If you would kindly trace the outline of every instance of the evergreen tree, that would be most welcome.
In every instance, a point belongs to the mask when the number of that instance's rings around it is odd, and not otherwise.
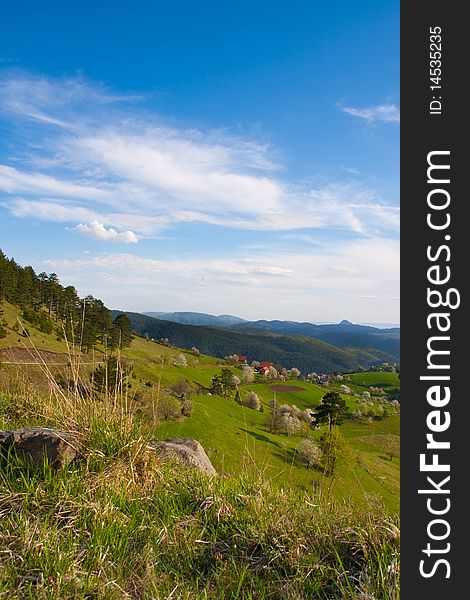
[[[89,350],[100,342],[106,347],[109,341],[112,325],[110,313],[101,300],[89,296],[83,300],[79,299],[77,292],[73,286],[63,287],[55,273],[48,274],[44,272],[37,274],[31,266],[22,267],[12,258],[8,258],[0,249],[0,301],[6,301],[22,308],[24,318],[36,328],[43,332],[52,333],[56,320],[56,328],[60,338],[65,336],[70,340],[76,340],[79,344],[81,349]],[[128,338],[127,329],[121,336],[127,344]]]
[[[223,393],[223,388],[220,375],[216,375],[212,378],[211,382],[210,389],[211,394],[216,395],[222,395]]]
[[[99,341],[107,348],[112,326],[112,322],[110,312],[105,306],[102,301],[90,295],[81,301],[81,306],[80,310],[81,314],[79,323],[77,325],[77,333],[81,349],[89,352]]]
[[[128,380],[130,369],[124,365],[113,356],[108,358],[106,363],[98,366],[90,376],[90,380],[91,380],[95,389],[102,393],[108,393],[112,395],[117,393],[121,393],[126,389],[130,387]]]
[[[121,350],[127,347],[131,344],[133,338],[132,333],[131,323],[126,314],[118,314],[112,323],[110,342],[111,348]]]
[[[229,391],[235,389],[236,385],[233,378],[233,373],[231,369],[227,368],[223,368],[220,375],[220,381],[222,388],[222,394],[225,398]]]
[[[333,426],[342,424],[347,409],[345,400],[340,395],[338,392],[332,391],[323,396],[322,400],[316,411],[316,424],[328,423],[330,433],[332,430]]]

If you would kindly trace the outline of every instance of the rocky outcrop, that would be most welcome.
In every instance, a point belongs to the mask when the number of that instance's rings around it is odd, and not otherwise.
[[[196,440],[189,438],[174,438],[161,441],[154,441],[150,447],[154,448],[161,460],[167,462],[175,461],[185,465],[193,466],[203,472],[213,476],[218,474],[201,444]]]
[[[65,466],[77,456],[79,449],[80,443],[77,435],[72,433],[50,428],[38,427],[13,430],[0,430],[0,456],[6,457],[9,454],[16,454],[16,456],[31,466],[39,467],[43,465],[45,458],[52,467],[59,468]]]

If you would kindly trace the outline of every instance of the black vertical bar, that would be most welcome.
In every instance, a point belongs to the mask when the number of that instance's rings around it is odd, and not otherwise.
[[[469,416],[470,397],[468,347],[469,325],[467,307],[470,255],[467,216],[470,198],[464,182],[468,174],[466,140],[469,132],[464,91],[469,70],[467,66],[469,31],[463,13],[464,3],[430,1],[424,3],[402,2],[401,9],[401,383],[401,523],[401,596],[404,600],[422,598],[428,600],[470,597],[467,575],[469,571],[466,547],[470,530],[468,512],[470,505],[467,482],[470,478]],[[427,397],[432,386],[439,390],[439,398],[444,398],[447,386],[451,396],[447,404],[433,407]],[[450,304],[455,305],[460,295],[460,307],[430,306],[430,302],[439,304],[437,293],[428,300],[428,288],[440,292],[444,299],[449,292]],[[451,466],[449,471],[425,471],[420,465],[420,454],[425,454],[424,462]],[[433,434],[433,440],[450,443],[450,448],[427,448],[429,434]],[[428,160],[451,168],[431,170],[428,182]],[[450,354],[428,356],[428,343],[432,349],[450,350]],[[443,314],[439,322],[443,330],[450,323],[449,331],[440,331],[433,313]],[[449,227],[434,230],[428,222],[429,217],[433,226],[443,226],[450,217]],[[420,377],[450,377],[450,381],[421,379]],[[447,283],[431,283],[429,278],[441,281],[451,274]],[[445,205],[450,197],[449,206],[440,210],[429,205]],[[444,428],[439,434],[431,429]],[[431,155],[435,151],[450,153]],[[451,425],[445,428],[448,417]],[[438,264],[438,269],[427,271]]]

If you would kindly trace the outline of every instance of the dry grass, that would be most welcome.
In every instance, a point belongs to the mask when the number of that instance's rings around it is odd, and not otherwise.
[[[37,366],[48,381],[48,393],[38,394],[28,382],[17,380],[14,395],[0,393],[0,428],[46,425],[79,433],[83,450],[79,460],[62,470],[28,468],[12,456],[4,460],[0,474],[0,600],[171,599],[211,600],[224,599],[336,599],[389,600],[399,599],[399,538],[398,519],[384,517],[378,512],[363,513],[347,503],[335,503],[307,493],[275,488],[260,476],[209,477],[191,469],[160,464],[148,443],[155,434],[154,426],[137,417],[134,397],[124,392],[97,394],[91,391],[78,362],[71,355],[69,371],[70,386],[59,385],[46,362]]]

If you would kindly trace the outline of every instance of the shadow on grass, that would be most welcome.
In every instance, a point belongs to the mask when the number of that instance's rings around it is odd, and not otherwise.
[[[267,442],[281,448],[281,444],[277,442],[272,440],[266,436],[262,434],[251,431],[242,428],[238,428],[243,432],[246,433],[254,437],[259,441],[263,442]]]
[[[290,448],[286,448],[283,452],[276,452],[273,454],[287,464],[305,468],[313,472],[318,472],[323,473],[322,467],[317,465],[313,466],[308,466],[305,460],[301,458],[295,449]]]

